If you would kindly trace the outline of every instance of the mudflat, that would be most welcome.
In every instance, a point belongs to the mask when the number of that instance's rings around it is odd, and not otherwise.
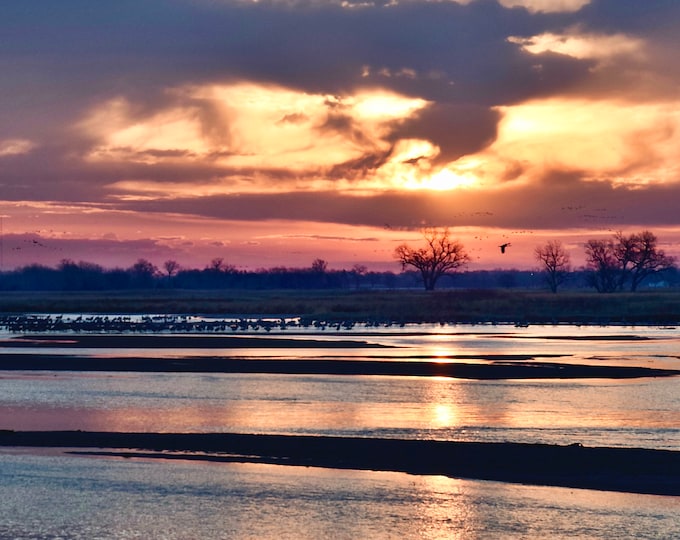
[[[607,366],[564,364],[549,362],[523,362],[519,363],[504,361],[485,363],[468,363],[412,360],[405,360],[295,359],[251,359],[216,357],[152,358],[142,357],[85,357],[65,355],[15,354],[1,354],[0,359],[0,370],[55,371],[79,371],[203,373],[259,373],[282,374],[426,376],[487,380],[540,378],[555,379],[604,378],[616,379],[646,377],[664,377],[680,375],[680,370],[661,369],[629,366]]]
[[[529,484],[665,495],[680,495],[680,452],[661,450],[629,448],[586,447],[576,444],[565,446],[540,444],[467,442],[314,436],[263,435],[232,433],[140,433],[65,431],[6,431],[0,431],[0,446],[31,447],[52,447],[103,456],[134,458],[186,459],[231,462],[252,462],[305,466],[407,472],[413,474],[428,474]]]
[[[451,355],[445,359],[424,356],[400,357],[378,354],[382,350],[388,353],[391,347],[358,339],[338,338],[323,340],[307,336],[292,337],[244,335],[205,335],[113,334],[41,334],[11,338],[0,343],[0,370],[150,372],[306,374],[327,375],[377,375],[451,377],[469,379],[511,379],[544,378],[550,379],[667,377],[680,375],[680,370],[630,366],[593,365],[555,362],[553,358],[561,355],[503,354]],[[115,351],[121,348],[132,349],[224,349],[225,353],[218,355],[157,357],[146,355],[117,355]],[[246,358],[239,357],[239,349],[273,349],[281,351],[277,358],[256,357]],[[311,359],[286,358],[287,349],[324,349],[324,353]],[[372,349],[376,354],[360,358],[342,355],[342,349]],[[78,351],[83,348],[103,350],[100,355],[79,355]],[[48,351],[54,347],[73,351],[73,354],[55,354]],[[15,351],[26,347],[46,351],[27,354]]]

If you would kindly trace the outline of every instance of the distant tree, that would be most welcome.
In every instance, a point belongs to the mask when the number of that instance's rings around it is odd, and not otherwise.
[[[358,289],[360,288],[362,277],[366,275],[368,271],[367,266],[358,263],[352,266],[351,272],[350,272],[354,282],[355,288]]]
[[[624,277],[630,280],[630,289],[633,293],[643,281],[652,274],[669,269],[674,266],[675,258],[666,255],[664,251],[657,248],[657,237],[651,232],[647,230],[626,237],[620,232],[615,236],[617,243],[617,257],[621,266]]]
[[[155,265],[146,259],[140,258],[132,265],[131,269],[132,273],[140,275],[148,275],[152,276],[157,273],[157,269]]]
[[[218,258],[213,258],[207,268],[209,270],[220,272],[225,268],[224,259],[220,257],[216,257]]]
[[[218,258],[213,258],[209,264],[205,269],[211,272],[222,273],[236,272],[236,267],[230,264],[225,263],[223,257],[216,257]]]
[[[542,264],[546,280],[551,291],[556,294],[558,288],[566,279],[570,271],[570,257],[559,240],[550,240],[544,245],[535,247],[535,257]]]
[[[613,240],[597,240],[591,239],[585,244],[586,266],[588,284],[595,288],[598,292],[607,293],[614,292],[620,288],[622,281],[621,271],[615,253],[615,246]]]
[[[328,264],[325,260],[318,258],[312,262],[311,269],[314,273],[325,274],[328,270]]]
[[[585,245],[586,259],[586,268],[589,273],[589,284],[594,287],[600,292],[612,292],[623,289],[629,281],[630,291],[634,292],[645,279],[655,273],[673,268],[675,261],[673,257],[667,256],[663,250],[658,249],[656,235],[646,230],[626,237],[622,232],[617,232],[610,240],[589,240]]]
[[[130,267],[129,271],[132,276],[134,283],[139,287],[148,287],[153,286],[154,281],[153,280],[159,271],[156,266],[146,259],[140,258]]]
[[[360,264],[357,263],[352,266],[352,270],[351,271],[360,276],[366,274],[368,270],[368,268],[366,265]]]
[[[415,249],[404,243],[395,249],[394,255],[401,265],[404,271],[410,265],[419,271],[426,290],[434,290],[437,282],[442,275],[449,275],[469,262],[470,258],[459,241],[451,239],[448,228],[442,229],[428,228],[423,230],[423,234],[426,244],[423,248]]]
[[[167,260],[162,264],[168,277],[171,278],[177,274],[180,270],[180,266],[178,262],[174,260]]]

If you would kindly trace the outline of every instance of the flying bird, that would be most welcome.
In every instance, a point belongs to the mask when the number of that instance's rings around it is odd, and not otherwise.
[[[512,244],[508,243],[503,243],[505,244],[500,245],[501,253],[505,253],[507,247],[508,247]]]

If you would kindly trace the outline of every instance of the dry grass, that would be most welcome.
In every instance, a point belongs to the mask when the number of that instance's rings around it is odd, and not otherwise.
[[[539,291],[497,290],[443,290],[430,292],[411,290],[361,291],[204,291],[165,290],[157,291],[39,293],[14,292],[0,294],[0,313],[117,313],[128,314],[139,313],[229,315],[262,315],[299,316],[311,319],[333,321],[450,322],[577,323],[606,324],[610,323],[675,324],[680,322],[680,290],[673,290],[609,294],[590,292],[564,292],[557,295]]]

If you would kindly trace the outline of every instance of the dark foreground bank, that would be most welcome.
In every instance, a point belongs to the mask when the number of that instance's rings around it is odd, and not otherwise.
[[[288,465],[405,472],[411,474],[438,475],[518,483],[652,494],[680,496],[680,452],[661,450],[625,448],[591,448],[578,445],[561,446],[537,444],[460,442],[336,437],[238,434],[130,433],[64,431],[0,431],[0,446],[25,447],[46,447],[92,449],[89,453],[110,456],[270,463]]]

